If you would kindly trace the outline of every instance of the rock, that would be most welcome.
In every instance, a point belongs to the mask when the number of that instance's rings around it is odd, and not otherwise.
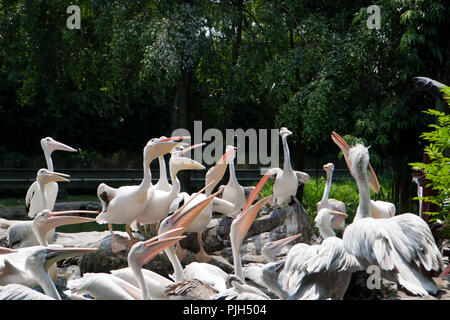
[[[2,205],[0,205],[0,218],[2,218],[10,220],[23,220],[27,218],[26,213],[25,207],[24,206],[12,207],[6,207]]]

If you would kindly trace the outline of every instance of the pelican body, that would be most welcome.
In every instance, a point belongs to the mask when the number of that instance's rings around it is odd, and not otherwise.
[[[34,218],[37,213],[45,209],[53,210],[56,200],[58,192],[58,186],[57,182],[52,182],[48,183],[45,187],[45,193],[47,196],[47,206],[43,207],[41,196],[42,198],[41,192],[39,192],[38,183],[37,181],[34,181],[27,191],[25,199],[25,203],[27,214],[30,218]],[[52,160],[51,155],[53,151],[58,150],[73,152],[76,152],[77,150],[69,146],[57,141],[50,137],[45,138],[41,139],[41,146],[44,152],[45,157],[48,171],[54,171],[53,161]]]

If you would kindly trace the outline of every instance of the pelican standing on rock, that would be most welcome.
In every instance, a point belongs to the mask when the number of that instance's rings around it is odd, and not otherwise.
[[[38,190],[38,184],[35,180],[29,188],[26,195],[25,202],[26,210],[27,214],[30,218],[34,218],[37,213],[45,209],[53,210],[56,200],[58,192],[58,184],[55,182],[48,183],[45,187],[45,192],[47,195],[47,206],[42,206],[41,194]],[[52,160],[51,155],[53,151],[58,150],[73,152],[76,152],[77,150],[69,146],[57,141],[50,137],[45,138],[41,139],[41,146],[44,152],[45,157],[48,171],[54,171],[53,161]]]
[[[282,139],[284,154],[284,160],[283,169],[279,168],[270,168],[267,172],[275,181],[273,188],[273,195],[272,204],[275,208],[273,214],[277,215],[278,208],[289,201],[292,196],[298,205],[299,202],[295,195],[297,191],[299,183],[306,183],[311,179],[307,173],[293,170],[290,159],[290,154],[287,141],[287,137],[293,133],[283,126],[280,130],[280,135]]]
[[[237,214],[241,212],[246,203],[249,196],[255,187],[244,187],[240,185],[237,179],[234,164],[234,160],[236,156],[236,147],[229,145],[226,148],[226,152],[230,151],[231,154],[228,165],[229,165],[229,180],[227,184],[219,186],[219,190],[223,190],[221,197],[221,199],[228,201],[236,206],[236,210],[228,215],[229,217],[234,218]]]
[[[346,251],[355,257],[364,268],[371,266],[378,266],[381,271],[381,276],[400,285],[413,294],[420,295],[436,294],[439,290],[433,280],[425,275],[422,270],[439,272],[444,268],[443,259],[430,230],[426,222],[415,214],[406,213],[385,219],[375,219],[371,217],[370,206],[370,192],[367,171],[369,164],[369,150],[360,143],[349,150],[349,161],[350,167],[358,186],[359,196],[360,218],[347,227],[343,236],[343,242]]]

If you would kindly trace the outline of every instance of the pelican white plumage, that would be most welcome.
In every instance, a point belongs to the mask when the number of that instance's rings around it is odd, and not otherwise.
[[[168,182],[167,176],[166,165],[165,160],[163,155],[158,158],[159,162],[159,171],[160,171],[159,175],[159,179],[157,183],[155,184],[154,189],[156,190],[160,190],[168,192],[172,189],[172,185]]]
[[[102,212],[96,217],[97,223],[108,223],[109,229],[113,238],[112,248],[114,253],[121,249],[118,244],[114,236],[112,224],[125,224],[131,243],[136,242],[131,231],[130,224],[139,216],[143,213],[153,194],[153,188],[151,185],[151,172],[149,168],[152,161],[160,156],[170,152],[176,146],[178,141],[182,140],[189,137],[181,137],[161,138],[154,138],[149,141],[144,148],[143,153],[143,179],[139,185],[125,186],[116,189],[110,187],[103,183],[98,186],[97,194],[102,202]]]
[[[202,234],[212,219],[212,213],[213,211],[225,214],[229,214],[235,210],[235,206],[231,203],[225,200],[215,197],[209,206],[207,206],[186,230],[186,232],[193,232],[197,233],[197,240],[199,247],[199,251],[196,255],[196,260],[202,262],[208,262],[211,258],[204,249],[202,238]],[[190,196],[184,192],[184,202],[188,204],[187,209],[195,205],[199,202],[210,196],[214,188],[222,178],[225,172],[231,155],[234,149],[228,149],[217,162],[215,166],[211,167],[207,172],[205,178],[205,187],[206,185],[205,193],[201,193],[195,196]]]
[[[246,203],[249,196],[255,187],[244,187],[240,185],[237,179],[234,164],[234,160],[236,156],[236,147],[229,145],[226,148],[226,152],[230,151],[229,168],[229,179],[227,184],[219,186],[219,190],[223,190],[221,195],[221,199],[228,201],[236,207],[235,211],[227,215],[233,219],[237,214],[241,212]]]
[[[273,188],[273,195],[272,204],[275,208],[275,211],[280,206],[288,202],[292,196],[297,203],[299,203],[295,196],[298,188],[299,183],[306,183],[311,179],[307,173],[299,171],[294,171],[291,164],[289,148],[287,141],[287,137],[293,133],[283,126],[280,130],[280,135],[282,139],[284,154],[284,160],[283,169],[279,168],[270,168],[267,172],[275,181]]]
[[[324,165],[323,164],[323,168],[326,173],[326,182],[322,198],[316,205],[317,211],[323,208],[328,208],[337,211],[346,213],[346,208],[345,204],[341,201],[334,199],[330,199],[329,196],[334,169],[334,163],[328,163]]]
[[[51,298],[60,300],[61,298],[51,278],[48,273],[49,268],[58,261],[70,257],[82,255],[96,251],[98,248],[70,248],[52,247],[34,246],[14,250],[14,252],[6,254],[0,256],[0,286],[5,286],[0,289],[0,294],[3,299],[35,299],[38,295],[34,295],[26,289],[25,290],[17,285],[22,285],[28,287],[39,286],[44,290],[45,294]]]
[[[400,285],[413,294],[418,295],[436,294],[439,290],[433,280],[425,276],[422,270],[439,272],[444,268],[443,259],[426,222],[415,214],[407,213],[385,219],[375,219],[371,217],[370,208],[370,195],[367,169],[370,162],[368,148],[358,144],[349,150],[349,164],[353,173],[358,186],[361,218],[347,227],[343,236],[343,241],[345,249],[348,253],[354,255],[364,268],[374,265],[380,268],[381,276]]]
[[[324,239],[320,245],[310,245],[303,243],[296,244],[289,251],[284,262],[278,262],[270,263],[263,267],[263,279],[269,289],[277,294],[281,299],[302,300],[310,300],[329,299],[338,300],[342,299],[349,284],[352,272],[362,269],[356,258],[349,254],[345,251],[342,239],[336,237],[333,228],[340,224],[348,215],[326,208],[321,208],[316,218],[321,236]]]
[[[32,221],[21,221],[11,225],[8,229],[7,242],[8,246],[18,248],[30,246],[39,245],[39,242],[35,234],[32,230]],[[69,177],[68,175],[57,172],[54,172],[43,168],[43,169],[38,170],[37,174],[34,195],[35,193],[34,199],[38,199],[41,203],[40,208],[44,208],[40,212],[45,209],[50,210],[49,206],[47,185],[58,182],[67,182]],[[54,238],[55,229],[48,230],[47,236],[49,241]],[[37,212],[33,215],[36,216]]]
[[[377,200],[377,201],[370,200],[370,207],[371,217],[379,219],[384,218],[388,218],[392,217],[396,214],[396,210],[395,205],[389,202]],[[331,136],[332,140],[336,143],[343,153],[346,162],[351,174],[355,179],[355,174],[352,170],[352,167],[350,163],[349,156],[350,147],[343,138],[333,131]],[[372,167],[369,162],[367,173],[368,179],[368,183],[370,187],[375,193],[379,193],[380,186],[376,175]],[[361,218],[359,213],[360,209],[358,205],[358,207],[353,222]]]
[[[31,185],[27,191],[25,199],[25,203],[26,211],[29,217],[32,218],[39,212],[45,209],[53,210],[56,201],[58,190],[58,185],[56,181],[48,183],[45,187],[45,192],[47,195],[47,205],[43,206],[41,197],[41,193],[38,188],[38,182],[36,181],[31,184]],[[77,150],[69,146],[57,141],[50,137],[45,138],[41,139],[41,146],[44,152],[45,157],[48,171],[54,171],[53,161],[52,160],[51,155],[53,151],[58,150],[73,152],[76,152]]]
[[[160,189],[150,190],[148,191],[153,193],[153,195],[148,195],[149,200],[146,207],[141,215],[137,217],[136,222],[145,225],[153,224],[160,221],[168,216],[172,202],[177,198],[181,189],[181,185],[177,175],[178,172],[182,170],[198,170],[205,169],[205,167],[196,161],[192,159],[183,156],[183,154],[192,149],[200,146],[204,144],[199,144],[177,151],[173,152],[169,162],[169,167],[172,184],[170,191],[165,191]]]

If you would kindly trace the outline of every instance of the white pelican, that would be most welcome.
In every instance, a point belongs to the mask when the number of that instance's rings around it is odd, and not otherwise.
[[[370,208],[371,216],[375,218],[387,218],[395,216],[396,210],[395,205],[389,202],[382,201],[378,200],[376,201],[370,200]],[[336,143],[343,153],[346,162],[352,176],[355,177],[355,175],[352,171],[350,162],[349,161],[349,152],[350,148],[343,138],[333,131],[331,136],[332,140]],[[367,171],[368,179],[368,183],[374,192],[379,193],[380,186],[376,175],[372,167],[369,162],[369,170]],[[360,216],[359,212],[360,208],[358,207],[353,221],[359,220]]]
[[[117,189],[109,187],[105,183],[100,184],[97,190],[97,194],[102,202],[102,212],[96,217],[97,223],[108,223],[109,229],[113,238],[112,247],[113,252],[117,252],[121,249],[115,239],[112,224],[125,224],[127,232],[130,238],[130,243],[136,242],[131,231],[130,224],[139,216],[143,213],[148,203],[151,199],[154,190],[151,186],[151,172],[149,168],[152,161],[160,156],[170,152],[176,146],[178,141],[189,137],[174,137],[164,138],[154,138],[149,141],[144,148],[143,153],[143,180],[139,185],[127,186],[123,186]],[[153,191],[148,193],[149,189]]]
[[[27,291],[20,290],[19,284],[28,287],[39,285],[44,291],[46,295],[54,299],[60,300],[61,298],[53,282],[48,273],[49,268],[58,261],[74,256],[82,255],[96,251],[96,248],[72,248],[50,247],[34,246],[15,250],[13,253],[5,254],[0,256],[0,286],[4,286],[0,291],[0,296],[4,299],[27,299],[27,295]],[[13,286],[7,286],[10,284],[16,284]],[[28,299],[33,299],[32,295]]]
[[[192,148],[195,148],[204,144],[198,144],[173,153],[170,159],[169,164],[170,175],[172,183],[171,191],[166,191],[157,189],[153,190],[150,189],[149,192],[154,192],[152,197],[149,193],[148,197],[151,198],[148,202],[143,214],[136,218],[136,222],[144,225],[148,225],[156,223],[167,217],[170,211],[171,204],[177,197],[181,189],[181,185],[177,175],[178,172],[182,170],[191,170],[195,169],[198,170],[205,169],[205,167],[193,159],[181,156]]]
[[[199,251],[196,255],[196,260],[202,262],[208,262],[211,258],[204,249],[202,238],[202,233],[206,228],[211,220],[213,211],[225,214],[229,214],[235,210],[235,206],[231,203],[225,200],[215,197],[211,204],[205,208],[189,227],[187,227],[186,232],[193,232],[197,233],[197,239],[199,246]],[[205,186],[207,186],[204,194],[202,193],[194,198],[183,192],[185,204],[189,202],[188,208],[211,195],[214,188],[220,181],[225,173],[229,158],[234,150],[235,149],[228,149],[217,162],[215,166],[211,167],[207,172],[205,178]],[[188,200],[192,198],[193,202]]]
[[[231,150],[231,153],[228,165],[229,165],[229,180],[227,184],[219,186],[219,190],[223,190],[221,197],[221,199],[228,201],[236,207],[235,211],[227,215],[233,219],[237,214],[241,212],[247,201],[248,196],[251,194],[255,187],[244,187],[240,185],[237,179],[234,164],[234,160],[236,156],[236,147],[229,145],[226,148],[226,152]]]
[[[384,219],[375,219],[371,217],[370,208],[370,194],[367,170],[369,163],[369,155],[368,148],[358,144],[349,150],[349,163],[358,187],[359,193],[360,219],[354,222],[346,228],[343,237],[344,246],[346,251],[355,256],[364,268],[374,265],[380,268],[381,276],[400,285],[413,294],[418,295],[436,294],[439,290],[433,280],[425,276],[422,270],[439,272],[443,267],[443,259],[426,222],[415,214],[407,213]]]
[[[320,245],[308,245],[304,243],[297,244],[292,247],[283,261],[270,263],[264,266],[262,272],[264,281],[269,289],[277,294],[281,299],[300,300],[308,300],[329,299],[338,300],[342,299],[348,287],[352,273],[362,269],[356,258],[346,252],[344,248],[343,241],[335,236],[333,229],[341,223],[348,215],[326,208],[321,208],[316,218],[321,236],[324,239]]]
[[[332,163],[328,163],[324,165],[323,164],[323,168],[326,173],[326,183],[323,194],[322,199],[316,204],[317,210],[318,211],[323,208],[328,208],[337,211],[346,213],[346,208],[345,204],[341,201],[335,199],[331,199],[330,200],[329,195],[331,188],[331,186],[332,178],[334,170],[334,164]]]
[[[45,187],[45,191],[48,197],[47,202],[47,206],[42,206],[41,194],[38,190],[38,184],[35,180],[31,185],[27,191],[25,201],[26,211],[29,217],[32,218],[39,212],[45,209],[53,210],[56,201],[58,190],[58,184],[55,182],[48,183]],[[72,152],[76,152],[77,150],[60,142],[56,141],[50,137],[45,138],[41,139],[41,144],[45,157],[48,171],[54,171],[54,168],[51,156],[52,152],[56,150],[60,150]]]
[[[9,226],[8,231],[7,242],[9,247],[18,247],[16,248],[38,245],[39,242],[31,228],[32,224],[32,221],[21,221]],[[67,182],[69,177],[68,175],[44,169],[40,169],[37,173],[35,188],[35,195],[34,199],[38,199],[41,203],[40,207],[42,208],[50,210],[49,207],[48,200],[47,185],[58,182]],[[53,229],[46,233],[49,241],[54,237],[55,230]],[[35,212],[34,216],[36,216]]]
[[[278,207],[288,202],[291,197],[299,204],[298,200],[295,196],[298,188],[299,183],[307,183],[310,178],[307,173],[293,170],[290,159],[290,154],[287,141],[287,137],[293,133],[283,126],[280,130],[280,135],[282,139],[284,154],[284,160],[283,169],[279,168],[270,168],[267,172],[275,181],[273,188],[273,195],[272,204],[275,208],[275,212],[277,211]]]

